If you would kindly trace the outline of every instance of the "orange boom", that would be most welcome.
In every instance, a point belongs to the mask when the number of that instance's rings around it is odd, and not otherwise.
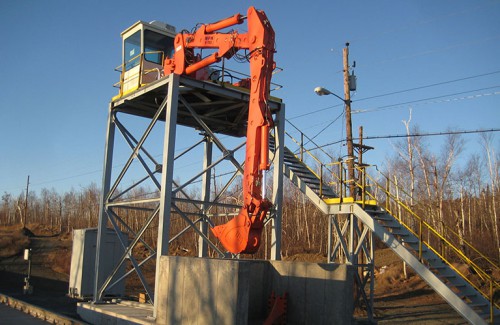
[[[176,36],[174,43],[175,53],[173,58],[167,58],[164,63],[164,74],[170,73],[191,75],[213,63],[218,62],[223,58],[231,58],[238,50],[245,49],[249,50],[250,72],[250,94],[247,133],[246,156],[243,183],[243,192],[244,204],[238,216],[223,225],[216,226],[212,230],[213,234],[217,237],[228,251],[235,254],[244,253],[255,253],[260,245],[262,231],[266,215],[272,205],[268,200],[262,197],[263,171],[269,169],[269,160],[268,156],[269,144],[269,130],[273,125],[272,117],[267,104],[269,96],[271,76],[275,66],[273,59],[275,39],[274,31],[264,12],[250,7],[245,17],[238,14],[215,23],[200,26],[195,33],[181,33]],[[194,48],[203,49],[217,49],[215,53],[205,58],[200,58],[193,63],[186,63],[186,57],[193,57],[192,53]],[[215,33],[219,30],[242,23],[246,18],[248,26],[248,32],[243,34],[234,31],[227,33]]]

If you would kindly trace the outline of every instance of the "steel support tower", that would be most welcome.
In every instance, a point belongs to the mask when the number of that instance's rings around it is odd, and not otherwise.
[[[248,90],[221,83],[197,80],[182,76],[171,74],[111,102],[109,106],[104,160],[95,270],[94,303],[105,300],[106,291],[133,273],[137,275],[150,301],[153,305],[155,289],[143,271],[144,266],[150,261],[156,260],[155,288],[158,284],[160,256],[169,255],[169,244],[187,234],[197,238],[197,257],[239,258],[226,252],[209,231],[210,226],[223,223],[240,211],[241,201],[235,188],[241,189],[239,178],[244,168],[244,153],[249,94]],[[275,144],[271,153],[272,169],[272,181],[267,181],[267,187],[272,187],[269,197],[274,206],[267,220],[262,248],[270,259],[279,260],[281,255],[281,223],[282,213],[285,106],[279,99],[271,98],[269,105],[276,125],[272,135]],[[106,228],[114,229],[119,237],[124,232],[128,233],[128,239],[120,237],[123,248],[118,264],[113,267],[111,272],[103,270],[106,247],[103,234]],[[179,134],[179,126],[187,127],[199,139],[186,147],[186,138]],[[223,164],[229,165],[231,171],[224,174],[215,189],[211,182],[215,176],[215,166],[220,170]],[[189,176],[178,175],[176,167],[185,167],[186,163],[179,163],[179,158],[193,156],[189,165]],[[125,157],[114,149],[119,141],[115,135],[117,129],[121,135],[125,146],[130,149]],[[157,236],[156,243],[147,242],[143,236],[156,228]],[[139,119],[148,125],[135,135],[134,126]],[[117,276],[117,271],[125,262],[128,270],[124,276]],[[184,223],[183,229],[171,229],[173,220]],[[155,155],[149,147],[162,148],[162,153]],[[150,140],[159,130],[161,135],[156,142]],[[152,184],[147,194],[141,189],[146,184]],[[137,166],[141,172],[132,170]],[[143,218],[137,222],[137,215]],[[182,139],[182,149],[178,147]]]

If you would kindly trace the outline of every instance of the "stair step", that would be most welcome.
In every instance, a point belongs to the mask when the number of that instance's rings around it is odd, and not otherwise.
[[[293,171],[294,173],[298,174],[309,175],[314,178],[317,179],[318,179],[312,172],[305,168],[301,168],[293,166],[289,166],[289,169]]]
[[[483,312],[479,314],[482,318],[489,318],[490,316],[490,314],[489,309],[487,312]],[[495,320],[497,320],[497,317],[500,317],[500,310],[495,310],[493,313]]]
[[[309,170],[306,166],[299,161],[295,159],[292,161],[288,161],[289,163],[288,165],[291,167],[298,168],[306,170]]]
[[[394,221],[393,217],[392,217],[385,215],[382,214],[382,215],[371,216],[375,219],[380,220],[390,221]]]
[[[298,164],[300,164],[297,162],[301,161],[297,159],[297,157],[290,155],[286,155],[285,153],[284,158],[284,162],[292,162]]]
[[[409,238],[405,240],[405,243],[411,244],[413,243],[417,243],[419,242],[418,239],[413,238]]]
[[[296,175],[305,180],[305,179],[310,180],[314,180],[318,178],[312,174],[308,173],[302,173],[295,171],[293,171]]]
[[[307,183],[311,184],[315,184],[317,185],[321,184],[320,180],[315,177],[316,178],[311,178],[307,177]]]
[[[377,210],[364,209],[366,210],[364,211],[371,215],[382,214],[386,213],[385,211]]]
[[[474,304],[470,304],[468,305],[474,308],[483,308],[488,307],[489,309],[489,304],[487,303],[474,303],[476,304],[472,303]]]
[[[392,227],[396,227],[401,224],[391,220],[381,219],[373,218],[380,221],[381,222],[383,222],[382,227],[383,225],[386,229],[390,229]]]
[[[482,297],[475,289],[471,289],[470,287],[459,291],[461,292],[458,294],[461,298],[462,299],[467,299],[471,301],[472,301],[478,298],[478,297]]]
[[[315,182],[311,182],[307,180],[304,180],[304,181],[308,186],[312,188],[316,188],[319,189],[322,184],[322,190],[331,190],[331,188],[323,184]]]
[[[417,238],[417,242],[412,242],[411,241],[410,246],[416,250],[418,250],[420,241]],[[424,243],[422,243],[422,254],[431,253],[431,251],[426,247]],[[429,258],[433,259],[435,256],[434,254],[429,257]]]
[[[407,231],[398,231],[402,229],[396,229],[394,230],[390,230],[390,232],[394,235],[403,236],[401,237],[406,237],[410,236],[410,233]],[[391,228],[393,227],[388,227]]]
[[[425,258],[429,257],[429,258],[433,259],[431,258],[435,257],[434,253],[429,250],[423,242],[422,245],[422,254],[425,255],[431,255],[429,256],[422,256]],[[418,250],[420,246],[419,241],[416,243],[411,243],[410,246],[412,248],[418,251]]]
[[[385,227],[388,228],[392,229],[394,231],[401,230],[405,228],[400,224],[396,222],[393,222],[393,225],[387,225],[386,223]]]

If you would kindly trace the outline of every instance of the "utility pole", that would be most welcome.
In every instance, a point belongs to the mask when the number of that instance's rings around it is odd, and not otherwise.
[[[364,172],[365,174],[365,170],[364,168],[368,166],[363,163],[363,155],[366,151],[374,149],[373,147],[369,146],[363,144],[363,126],[359,126],[359,143],[353,143],[353,148],[358,154],[358,162],[357,162],[359,169],[358,178],[357,180],[359,184],[364,184],[363,178],[365,177]]]
[[[349,54],[349,43],[346,43],[346,46],[343,50],[343,61],[344,83],[344,98],[345,106],[346,128],[347,161],[349,184],[349,193],[351,197],[355,198],[355,188],[354,157],[352,132],[351,109],[350,87],[349,82],[349,62],[348,58]]]
[[[28,202],[29,184],[29,180],[30,176],[28,175],[27,179],[26,192],[25,199],[24,214],[23,227],[26,227],[27,223],[27,218],[28,206]]]
[[[359,126],[359,130],[358,128],[359,134],[359,147],[361,147],[362,149],[363,143],[363,126]],[[359,150],[358,155],[358,164],[362,166],[363,164],[363,150]]]

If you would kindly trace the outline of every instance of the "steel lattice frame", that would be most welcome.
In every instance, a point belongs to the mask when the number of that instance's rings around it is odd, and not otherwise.
[[[357,267],[354,280],[356,288],[354,300],[355,304],[359,302],[363,303],[369,320],[373,320],[373,316],[374,286],[375,282],[374,273],[374,238],[373,234],[367,226],[362,223],[358,225],[358,219],[354,213],[344,211],[340,210],[329,215],[328,238],[328,246],[327,259],[328,263],[347,263]],[[367,285],[369,285],[367,294],[366,289]]]
[[[215,206],[239,211],[240,205],[219,202],[223,195],[243,171],[243,166],[235,156],[235,152],[244,147],[244,137],[249,95],[245,90],[195,80],[172,74],[111,103],[109,107],[103,173],[101,205],[98,226],[94,292],[94,302],[100,302],[106,296],[106,291],[135,272],[153,304],[158,282],[160,256],[168,255],[169,244],[191,229],[198,234],[198,257],[208,257],[209,246],[218,257],[237,258],[228,254],[209,237],[209,227],[213,225],[211,208]],[[272,156],[273,168],[272,202],[273,209],[268,220],[271,228],[271,259],[281,259],[281,220],[283,185],[284,104],[275,99],[268,103],[276,124],[274,132],[276,148]],[[200,145],[204,145],[204,156],[200,160],[201,170],[184,183],[174,182],[174,161]],[[102,267],[105,249],[104,230],[108,227],[114,229],[124,249],[122,256],[111,272],[105,272]],[[201,130],[199,141],[175,156],[177,124]],[[235,169],[217,194],[211,195],[210,181],[214,167],[228,160]],[[122,135],[131,152],[114,179],[112,175],[116,129]],[[154,128],[160,127],[163,121],[163,151],[161,164],[146,148],[145,143]],[[124,113],[128,116],[147,117],[149,124],[140,137],[135,137],[121,117]],[[134,231],[122,215],[131,210],[138,210],[148,214],[139,230]],[[156,257],[155,291],[148,284],[140,267]],[[138,162],[146,174],[130,184],[123,184],[133,162]],[[158,223],[158,233],[156,250],[142,238],[155,219]],[[153,184],[155,191],[146,197],[136,198],[130,196],[131,192],[147,181]],[[174,235],[170,233],[171,213],[176,214],[185,221],[186,227]],[[200,198],[195,198],[186,191],[187,187],[201,180]],[[238,145],[228,148],[221,139],[220,134],[242,139]],[[140,242],[147,251],[146,257],[139,258],[134,256],[134,249]],[[127,260],[132,267],[125,275],[118,277],[118,271]],[[214,147],[221,153],[220,157],[214,157]],[[128,233],[129,239],[123,237],[123,231]],[[190,210],[183,209],[183,206],[191,206]]]

